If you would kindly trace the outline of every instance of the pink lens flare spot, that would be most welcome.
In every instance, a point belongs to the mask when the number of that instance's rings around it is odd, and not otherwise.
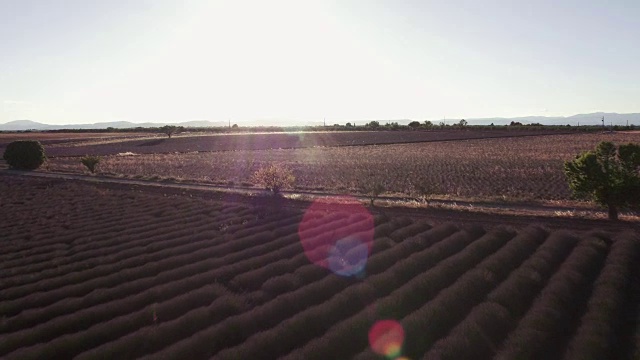
[[[299,227],[299,237],[307,258],[313,263],[328,269],[341,276],[358,276],[364,274],[364,269],[372,247],[374,232],[374,221],[372,216],[364,206],[352,197],[336,197],[327,199],[322,199],[314,201],[305,213]]]
[[[370,345],[373,351],[390,359],[398,359],[402,351],[402,347],[404,340],[404,331],[400,323],[394,320],[383,320],[376,322],[370,330],[368,336]]]

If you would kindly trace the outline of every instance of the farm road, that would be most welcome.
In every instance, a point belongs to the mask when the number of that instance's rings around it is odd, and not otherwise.
[[[586,229],[598,227],[619,229],[632,227],[640,231],[640,225],[636,222],[627,222],[611,223],[606,220],[577,218],[557,216],[558,212],[577,212],[594,215],[603,212],[596,209],[577,209],[565,206],[546,206],[531,204],[513,204],[440,200],[430,202],[428,207],[422,207],[395,205],[413,201],[415,199],[403,197],[385,197],[375,200],[380,203],[386,201],[391,206],[377,207],[370,210],[375,213],[388,213],[416,217],[428,217],[441,222],[451,221],[478,224],[502,224],[518,226],[524,226],[537,223],[559,228],[577,228]],[[75,174],[34,171],[23,171],[4,169],[0,168],[0,175],[15,176],[22,176],[94,183],[106,186],[131,187],[141,190],[176,194],[195,193],[210,197],[221,199],[233,194],[246,201],[265,192],[254,188],[230,187],[201,184],[178,183],[106,177]],[[307,207],[309,200],[339,196],[343,194],[297,191],[283,191],[283,194],[292,196],[303,195],[305,199],[298,201],[288,201],[286,206],[295,207]],[[370,199],[365,196],[352,196],[364,202]]]

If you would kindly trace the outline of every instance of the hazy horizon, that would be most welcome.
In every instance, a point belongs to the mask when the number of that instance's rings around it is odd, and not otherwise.
[[[8,0],[0,2],[0,123],[25,119],[51,124],[80,124],[115,121],[145,122],[228,121],[235,122],[264,120],[266,125],[280,120],[334,123],[362,119],[448,119],[541,116],[567,116],[596,112],[640,113],[637,96],[640,92],[640,49],[636,45],[640,30],[634,22],[640,17],[640,1],[553,1],[525,2],[489,1],[312,1],[112,1],[108,2]]]

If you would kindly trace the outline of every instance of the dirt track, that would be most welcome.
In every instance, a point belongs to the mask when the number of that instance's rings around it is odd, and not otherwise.
[[[557,217],[555,212],[569,212],[576,209],[570,207],[554,206],[543,206],[531,204],[508,204],[476,202],[446,201],[442,200],[430,202],[429,207],[401,206],[389,205],[390,201],[397,204],[412,199],[404,198],[385,198],[377,201],[385,206],[369,207],[372,213],[428,219],[434,223],[452,222],[464,225],[480,225],[484,227],[511,226],[519,228],[534,224],[556,229],[581,230],[601,229],[609,231],[632,230],[640,231],[640,223],[633,221],[612,222],[605,219],[591,219],[575,217]],[[306,208],[315,199],[339,196],[340,194],[292,191],[282,192],[289,197],[300,196],[303,200],[281,199],[275,201],[264,192],[253,188],[226,187],[210,185],[163,182],[71,174],[31,171],[4,170],[0,170],[1,176],[24,176],[78,182],[92,183],[98,186],[114,189],[142,191],[152,193],[161,193],[165,195],[186,196],[216,200],[240,202],[248,202],[258,206],[282,206],[294,208]],[[596,209],[579,209],[584,214],[597,214],[603,212]],[[367,202],[369,198],[362,196],[354,196],[363,202]]]

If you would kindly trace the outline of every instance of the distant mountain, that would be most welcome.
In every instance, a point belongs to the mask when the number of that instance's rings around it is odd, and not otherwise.
[[[28,120],[15,120],[4,124],[0,124],[0,131],[15,131],[33,129],[46,129],[49,125]]]
[[[545,125],[601,125],[603,116],[606,125],[633,125],[640,126],[640,113],[623,114],[598,112],[587,114],[579,114],[567,117],[556,117],[534,116],[507,118],[465,118],[469,125],[508,125],[513,121],[528,124],[539,123]],[[126,121],[93,123],[94,124],[60,125],[51,125],[28,120],[16,120],[0,125],[0,131],[43,130],[76,129],[101,129],[112,128],[119,129],[141,127],[147,128],[152,127],[160,127],[166,125],[172,125],[188,127],[228,127],[229,122],[220,121],[214,122],[206,120],[197,120],[178,123],[134,123]],[[241,126],[323,126],[323,121],[301,121],[297,122],[289,120],[264,119],[262,120],[252,120],[233,122]],[[430,120],[436,125],[443,121],[450,125],[459,122],[460,119]],[[377,120],[382,124],[389,122],[397,122],[401,124],[407,124],[413,120],[407,119],[398,120]],[[351,124],[364,125],[370,121],[364,120],[351,120]],[[330,126],[338,121],[328,119],[326,125]],[[342,126],[348,121],[339,121]]]
[[[213,122],[206,120],[197,120],[193,121],[190,121],[173,124],[174,125],[182,126],[187,127],[220,127],[227,126],[230,124],[227,122]]]
[[[555,117],[533,116],[529,116],[525,117],[503,118],[476,118],[466,119],[470,125],[488,125],[492,124],[497,125],[508,125],[512,122],[519,122],[523,124],[530,124],[539,123],[545,125],[557,125],[559,122],[566,126],[566,122],[564,117]]]
[[[606,125],[628,125],[640,125],[640,113],[623,114],[598,112],[597,113],[579,114],[567,117],[556,117],[534,116],[507,118],[468,118],[466,119],[470,125],[488,125],[493,123],[495,125],[509,125],[512,121],[526,124],[539,123],[545,125],[569,125],[573,126],[582,125],[601,125],[603,116]],[[445,123],[450,124],[458,123],[461,119],[447,119]],[[444,120],[430,120],[435,124]]]
[[[604,116],[605,125],[626,125],[628,120],[629,125],[633,124],[640,125],[640,114],[638,113],[623,114],[613,113],[606,113],[598,112],[600,113],[584,114],[580,114],[572,116],[568,118],[574,121],[578,121],[582,124],[589,125],[602,125],[602,119]]]
[[[120,129],[142,127],[146,128],[155,127],[160,127],[166,125],[172,125],[188,127],[214,127],[227,126],[228,124],[224,122],[198,121],[191,121],[179,123],[134,123],[126,121],[106,122],[87,124],[55,125],[51,125],[28,120],[16,120],[4,124],[0,124],[0,131],[13,131],[36,130],[53,130],[76,129],[105,129],[109,128]]]

